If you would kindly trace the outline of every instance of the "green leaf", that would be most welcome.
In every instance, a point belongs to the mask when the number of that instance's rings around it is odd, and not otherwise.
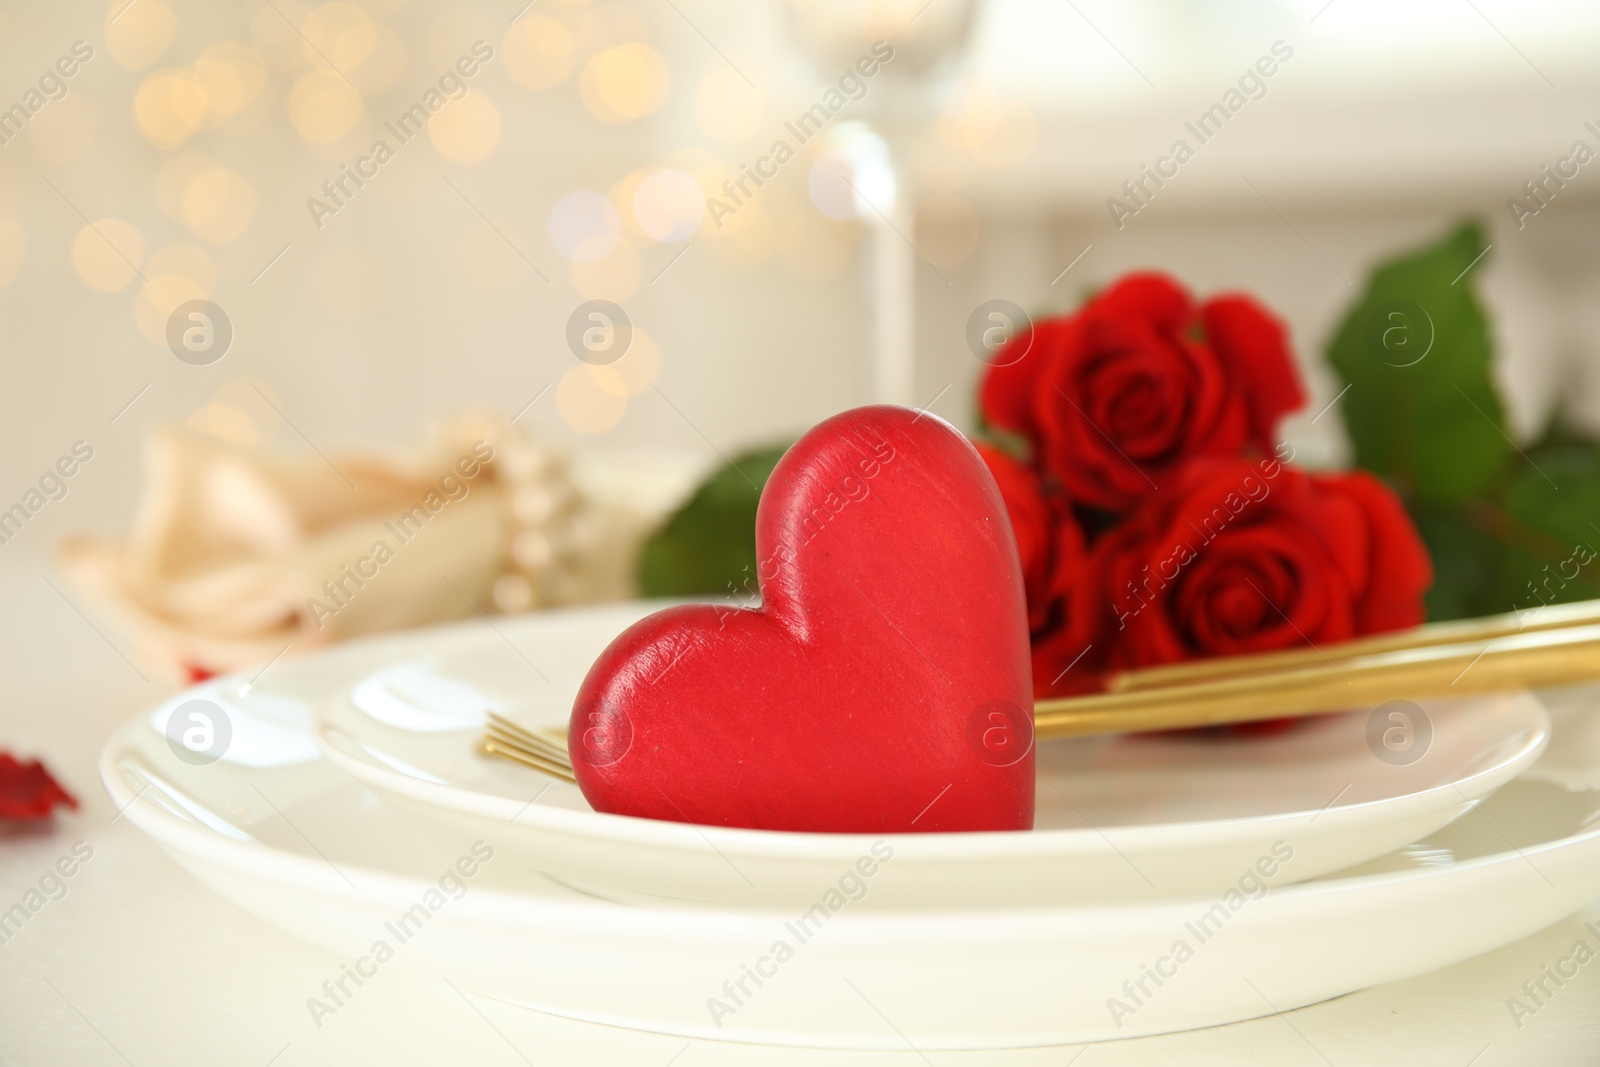
[[[1360,466],[1386,477],[1411,499],[1436,502],[1463,502],[1488,490],[1501,475],[1512,449],[1503,432],[1503,409],[1490,377],[1491,345],[1485,315],[1471,291],[1474,263],[1485,249],[1480,225],[1468,222],[1436,243],[1382,264],[1372,275],[1365,293],[1345,319],[1331,346],[1330,361],[1349,387],[1339,406]]]
[[[1498,610],[1525,609],[1544,603],[1555,603],[1600,597],[1600,445],[1593,442],[1571,442],[1529,452],[1526,460],[1518,460],[1501,502],[1503,537],[1509,547],[1496,593],[1502,604]]]
[[[1503,570],[1501,559],[1504,551],[1500,543],[1478,523],[1474,522],[1467,508],[1453,505],[1413,505],[1413,518],[1431,556],[1435,574],[1434,581],[1426,595],[1426,616],[1431,621],[1471,617],[1509,610],[1509,605],[1494,601],[1494,588]]]
[[[756,565],[755,518],[761,490],[775,465],[789,446],[785,444],[750,450],[719,467],[643,546],[637,575],[641,594],[648,597],[723,594],[732,589],[743,593],[747,579],[753,590]]]
[[[1563,435],[1561,443],[1533,450],[1513,463],[1499,499],[1478,499],[1462,504],[1412,503],[1413,516],[1434,561],[1436,577],[1427,599],[1428,619],[1437,620],[1531,610],[1544,603],[1560,603],[1600,597],[1600,444]]]

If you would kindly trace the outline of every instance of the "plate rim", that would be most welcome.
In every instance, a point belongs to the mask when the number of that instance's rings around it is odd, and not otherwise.
[[[707,838],[753,859],[790,860],[853,859],[858,850],[851,842],[882,838],[927,860],[1031,858],[1043,853],[1065,857],[1100,850],[1108,839],[1120,846],[1155,848],[1233,840],[1248,829],[1251,834],[1321,822],[1332,831],[1350,824],[1360,825],[1372,810],[1382,807],[1398,820],[1453,806],[1466,806],[1518,776],[1541,755],[1553,732],[1549,712],[1530,689],[1447,699],[1464,700],[1515,699],[1532,718],[1522,744],[1498,763],[1461,778],[1400,795],[1321,808],[1193,821],[1001,831],[942,831],[925,833],[865,834],[775,830],[683,823],[610,813],[543,806],[455,784],[430,782],[407,774],[376,759],[345,751],[328,734],[338,730],[358,752],[362,743],[330,718],[326,699],[314,703],[309,735],[324,758],[373,789],[452,813],[516,822],[520,827],[639,848],[703,850]],[[687,601],[663,598],[577,606],[521,616],[518,627],[556,625],[563,617],[611,614],[626,618]],[[480,620],[464,620],[437,627],[370,636],[359,643],[364,650],[448,629],[458,636],[484,630]],[[325,659],[357,643],[312,653]],[[444,739],[467,731],[441,731],[436,736]],[[444,803],[446,797],[464,799],[466,803]]]
[[[144,725],[148,712],[133,717],[109,735],[97,761],[101,784],[117,808],[161,846],[232,871],[267,875],[305,889],[371,901],[371,889],[378,889],[407,901],[421,880],[360,864],[346,864],[337,869],[308,855],[283,849],[254,838],[239,841],[174,814],[129,785],[122,772],[129,737]],[[892,930],[952,933],[952,921],[981,918],[986,937],[998,926],[1036,929],[1041,921],[1065,922],[1105,933],[1110,925],[1140,927],[1167,914],[1189,916],[1195,903],[1214,901],[1216,893],[1116,902],[940,907],[838,914],[859,936]],[[1600,839],[1599,820],[1592,828],[1529,846],[1520,846],[1448,864],[1268,886],[1262,899],[1360,895],[1377,888],[1448,879],[1453,881]],[[661,911],[613,901],[571,889],[537,872],[523,871],[555,884],[569,896],[536,899],[540,908],[560,912],[546,926],[566,916],[592,917],[613,933],[619,921],[642,930],[654,930]],[[769,931],[774,920],[792,917],[788,908],[773,906],[672,910],[673,923],[719,932]],[[527,917],[527,892],[485,886],[473,894],[497,913]],[[357,872],[369,887],[366,891],[344,881],[343,871]]]

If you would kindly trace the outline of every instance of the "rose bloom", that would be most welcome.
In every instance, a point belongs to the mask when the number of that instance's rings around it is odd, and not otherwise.
[[[973,443],[993,476],[1004,500],[1018,550],[1027,601],[1030,631],[1037,630],[1046,623],[1051,603],[1051,584],[1056,526],[1061,517],[1047,500],[1038,477],[1027,467],[990,444],[981,441]]]
[[[1423,596],[1433,577],[1429,555],[1401,502],[1388,487],[1367,472],[1308,473],[1270,459],[1194,460],[1133,514],[1101,537],[1084,572],[1099,586],[1093,595],[1079,598],[1094,617],[1079,624],[1105,641],[1107,668],[1120,670],[1207,656],[1257,652],[1338,641],[1419,624],[1425,619]]]
[[[1036,694],[1090,691],[1099,686],[1098,660],[1090,656],[1078,657],[1090,642],[1084,625],[1088,613],[1073,609],[1073,598],[1091,591],[1083,575],[1087,559],[1085,536],[1064,499],[1047,491],[1038,476],[1025,465],[986,442],[974,442],[1000,488],[1017,543],[1027,599],[1030,630],[1033,636],[1035,687]],[[1061,677],[1069,665],[1073,667],[1069,678]]]
[[[1305,402],[1282,323],[1246,295],[1218,296],[1197,307],[1182,286],[1163,274],[1135,273],[1118,280],[1073,315],[1041,321],[1002,347],[980,386],[980,405],[988,424],[1027,439],[1036,465],[1056,479],[1074,502],[1107,511],[1125,512],[1163,483],[1178,466],[1195,456],[1234,456],[1249,449],[1270,452],[1280,417]]]

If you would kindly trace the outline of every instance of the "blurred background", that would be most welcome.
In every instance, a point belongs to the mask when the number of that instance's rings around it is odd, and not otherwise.
[[[1600,8],[1567,0],[1445,0],[1398,5],[1367,0],[877,0],[867,3],[725,0],[201,3],[193,0],[8,5],[0,16],[1,106],[0,181],[0,495],[8,506],[78,439],[96,456],[3,552],[16,561],[41,558],[64,532],[124,530],[140,490],[140,444],[151,427],[177,423],[224,440],[304,452],[408,444],[432,418],[464,409],[488,409],[589,455],[642,455],[674,486],[747,445],[793,435],[830,413],[877,399],[917,404],[968,427],[980,363],[968,342],[969,319],[983,302],[1003,298],[1035,313],[1070,308],[1088,291],[1132,267],[1160,266],[1200,293],[1246,288],[1287,319],[1314,399],[1286,428],[1302,460],[1317,466],[1349,457],[1336,419],[1311,420],[1339,392],[1321,354],[1376,259],[1431,238],[1464,214],[1483,218],[1492,250],[1472,275],[1491,310],[1512,436],[1535,435],[1560,397],[1579,426],[1600,426],[1600,309],[1587,296],[1600,280],[1600,173],[1583,166],[1538,215],[1517,220],[1507,204],[1600,121]],[[567,338],[575,308],[597,298],[622,306],[636,333],[625,358],[603,367],[575,359]],[[199,298],[225,311],[233,335],[225,357],[203,366],[176,359],[166,333],[175,308]],[[789,128],[882,40],[894,50],[803,146]],[[1107,204],[1182,137],[1196,155],[1119,226]],[[1260,92],[1201,145],[1186,130],[1265,56],[1278,57]],[[438,110],[407,140],[393,124],[431,92]],[[777,172],[732,198],[745,164]],[[759,165],[779,138],[798,146],[794,160]]]

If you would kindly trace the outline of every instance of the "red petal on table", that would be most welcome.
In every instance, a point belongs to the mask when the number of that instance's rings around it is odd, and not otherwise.
[[[202,666],[194,664],[184,664],[183,668],[189,685],[196,685],[216,677],[216,672]]]
[[[34,821],[48,819],[56,804],[65,804],[75,810],[79,802],[54,779],[39,761],[20,762],[8,753],[0,752],[0,819]]]

